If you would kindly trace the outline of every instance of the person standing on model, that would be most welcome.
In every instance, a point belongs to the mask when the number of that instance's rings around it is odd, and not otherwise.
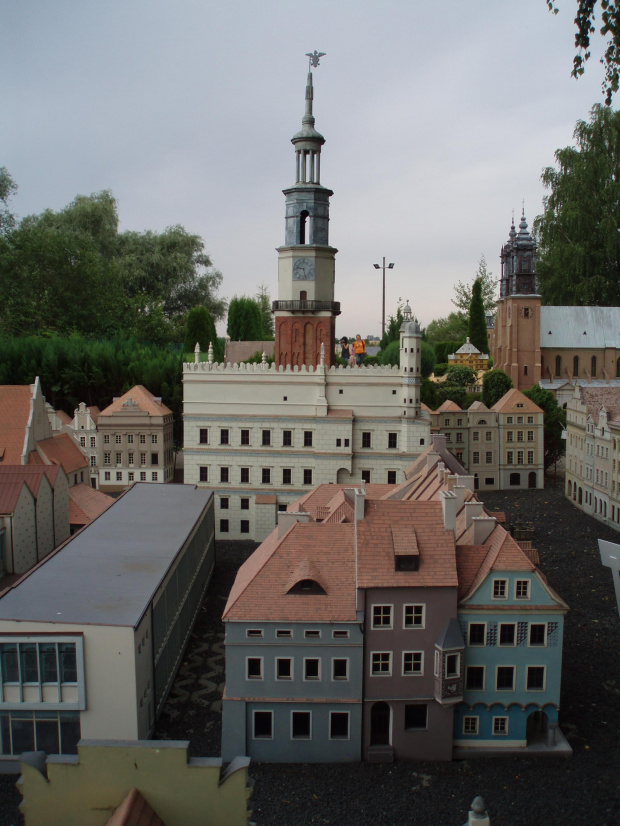
[[[357,365],[362,366],[366,352],[365,341],[362,339],[360,334],[356,334],[356,338],[352,345]]]
[[[351,357],[350,349],[348,337],[344,336],[340,341],[341,348],[341,352],[340,357],[348,363]]]

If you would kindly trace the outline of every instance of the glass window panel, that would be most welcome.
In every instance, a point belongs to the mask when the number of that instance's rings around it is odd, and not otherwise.
[[[5,643],[0,645],[2,672],[2,679],[4,683],[11,682],[18,682],[19,678],[18,662],[17,657],[17,645],[12,643]]]
[[[10,729],[10,720],[8,712],[0,713],[0,754],[11,754]]]
[[[61,754],[77,754],[77,744],[81,738],[79,713],[66,713],[60,712],[60,719],[61,743]]]
[[[35,683],[39,681],[38,663],[37,656],[37,648],[35,643],[22,643],[19,647],[20,651],[21,669],[21,678],[23,683]]]
[[[53,718],[42,718],[42,715],[37,714],[35,719],[36,741],[36,746],[37,750],[44,751],[48,754],[60,754],[59,730],[57,714],[53,714]]]
[[[56,644],[39,644],[39,658],[41,677],[42,683],[50,682],[55,684],[58,680],[57,662],[56,651]]]
[[[33,712],[18,713],[14,712],[11,719],[12,741],[12,754],[20,754],[26,751],[35,751]]]
[[[61,671],[61,682],[66,683],[77,682],[77,673],[76,648],[74,643],[59,644],[59,655]]]

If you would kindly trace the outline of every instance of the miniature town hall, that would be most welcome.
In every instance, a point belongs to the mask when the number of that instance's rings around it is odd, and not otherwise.
[[[216,493],[216,525],[218,537],[264,539],[276,525],[277,514],[310,488],[325,482],[349,483],[355,480],[393,484],[404,479],[404,470],[430,443],[430,419],[420,413],[420,328],[407,305],[401,333],[400,366],[344,367],[332,365],[336,318],[341,306],[334,300],[336,251],[329,243],[329,199],[332,192],[320,183],[320,156],[324,138],[315,128],[313,112],[313,74],[308,72],[302,128],[291,138],[295,149],[295,184],[286,190],[285,244],[278,248],[278,299],[272,304],[275,317],[275,364],[215,364],[210,351],[207,360],[183,365],[185,482],[212,487]]]

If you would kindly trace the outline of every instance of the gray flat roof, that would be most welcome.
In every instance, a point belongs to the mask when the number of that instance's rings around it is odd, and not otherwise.
[[[583,348],[602,349],[606,347],[620,347],[620,307],[574,306],[542,306],[540,316],[540,345],[544,348]]]
[[[136,626],[178,552],[185,542],[212,496],[212,491],[190,485],[137,483],[107,510],[0,599],[0,620],[13,620],[123,626]]]

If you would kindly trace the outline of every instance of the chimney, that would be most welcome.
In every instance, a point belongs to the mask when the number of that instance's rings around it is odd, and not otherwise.
[[[441,491],[440,495],[442,506],[444,525],[445,529],[454,531],[456,526],[457,501],[457,497],[455,493],[451,491]]]
[[[444,463],[440,461],[437,465],[437,473],[439,482],[443,484],[445,480],[445,465]]]
[[[475,483],[474,476],[467,475],[469,476],[458,476],[459,484],[465,488],[469,489],[470,491],[474,492],[475,488]]]
[[[447,483],[448,490],[454,490],[458,477],[455,475],[448,475],[445,480]]]
[[[460,478],[459,483],[454,487],[453,491],[457,498],[457,512],[463,507],[465,496],[466,487],[460,484]]]
[[[294,522],[302,522],[307,523],[311,521],[310,514],[303,512],[291,513],[293,512],[280,512],[278,515],[278,538],[281,538],[291,526]]]
[[[354,518],[356,522],[363,520],[364,516],[365,502],[366,491],[364,485],[363,487],[354,490]]]
[[[464,504],[465,512],[466,528],[469,528],[472,523],[472,518],[482,516],[483,512],[483,503],[476,501],[470,501]]]
[[[472,521],[474,530],[473,531],[473,545],[483,545],[486,541],[495,527],[496,525],[496,518],[487,516],[473,517]]]
[[[435,451],[430,451],[427,455],[427,469],[429,470],[433,468],[441,456]]]

